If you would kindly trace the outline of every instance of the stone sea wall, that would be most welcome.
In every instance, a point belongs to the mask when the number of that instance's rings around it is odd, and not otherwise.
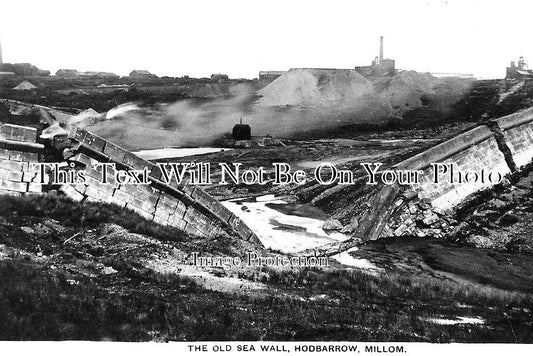
[[[45,146],[38,142],[37,130],[32,128],[6,124],[0,124],[0,194],[8,194],[17,195],[29,193],[39,193],[44,190],[57,190],[75,200],[111,203],[130,209],[148,220],[164,225],[170,225],[196,236],[211,237],[226,234],[257,244],[261,244],[256,235],[237,217],[216,200],[199,187],[185,183],[177,184],[163,182],[159,167],[85,130],[73,128],[67,136],[56,136],[50,144],[55,150],[62,153],[63,158],[45,162],[50,164],[57,163],[60,171],[75,174],[79,171],[85,172],[83,182],[71,184],[42,185],[39,167],[33,167],[33,163],[43,163]],[[120,184],[115,181],[113,167],[107,167],[108,183],[102,183],[102,163],[113,163],[118,170],[142,170],[146,167],[150,172],[148,185]],[[51,166],[47,164],[44,181],[59,183],[49,175],[54,174]]]
[[[366,213],[360,217],[360,225],[354,236],[367,240],[386,237],[407,235],[441,237],[450,232],[456,222],[453,218],[453,210],[475,193],[491,187],[499,180],[494,178],[499,175],[503,177],[520,169],[533,160],[533,107],[489,122],[459,135],[395,165],[394,169],[405,170],[423,170],[420,183],[406,186],[397,184],[386,186],[373,198]],[[449,167],[453,166],[456,182],[448,172],[441,174],[438,183],[434,182],[435,172],[434,163]],[[469,182],[458,183],[459,172],[477,172],[478,180],[471,179],[475,176],[471,173]],[[489,172],[493,173],[492,180],[488,179]],[[484,180],[481,179],[481,172],[485,173]]]
[[[8,124],[0,124],[0,194],[19,195],[29,193],[40,193],[43,189],[37,172],[33,169],[32,164],[38,162],[43,152],[44,145],[37,143],[37,129]]]
[[[512,115],[506,116],[496,120],[495,121],[502,132],[505,140],[509,148],[517,168],[519,168],[531,162],[533,155],[533,108]]]

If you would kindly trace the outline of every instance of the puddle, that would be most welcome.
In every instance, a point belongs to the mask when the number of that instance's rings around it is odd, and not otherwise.
[[[371,139],[367,140],[370,142],[374,142],[386,144],[393,143],[410,143],[427,142],[436,141],[433,139],[418,139],[414,138],[416,139]]]
[[[362,269],[373,269],[378,270],[379,268],[366,259],[358,259],[353,257],[350,253],[351,252],[357,251],[358,247],[353,247],[349,249],[336,255],[332,256],[333,259],[344,265],[350,266]]]
[[[200,148],[166,148],[145,150],[141,150],[133,153],[143,159],[147,160],[151,160],[169,158],[183,157],[204,154],[223,151],[231,149],[228,148],[198,147]]]
[[[437,318],[425,319],[428,321],[436,324],[443,325],[449,325],[470,324],[474,324],[478,325],[483,324],[485,323],[484,319],[477,317],[457,317],[457,319],[456,320],[448,319],[441,319]]]

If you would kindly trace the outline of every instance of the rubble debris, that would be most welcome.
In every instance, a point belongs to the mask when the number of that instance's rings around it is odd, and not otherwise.
[[[358,220],[356,216],[353,216],[348,224],[342,228],[341,233],[351,233],[355,231],[358,228],[359,224]]]
[[[473,236],[468,236],[465,241],[467,243],[475,246],[479,248],[491,248],[495,247],[495,244],[493,240],[488,237],[480,235],[471,235]]]
[[[331,218],[330,218],[326,220],[322,226],[322,229],[326,231],[331,230],[342,230],[343,228],[343,226],[339,220]]]

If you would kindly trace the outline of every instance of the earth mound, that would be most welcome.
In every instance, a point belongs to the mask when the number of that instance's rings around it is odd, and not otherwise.
[[[412,108],[422,106],[421,96],[425,95],[431,95],[435,94],[435,87],[441,83],[440,79],[436,78],[429,73],[421,73],[414,71],[402,71],[391,77],[384,77],[376,78],[373,82],[375,92],[377,96],[394,108],[407,106]]]
[[[351,106],[356,104],[358,99],[373,92],[372,84],[355,70],[347,69],[292,69],[279,77],[269,85],[258,92],[262,97],[258,103],[262,106],[285,106],[289,105],[300,106],[329,106],[334,105]]]
[[[365,78],[355,70],[347,69],[291,69],[257,93],[262,96],[258,102],[258,106],[269,107],[292,106],[302,107],[329,108],[356,113],[360,121],[364,121],[362,113],[374,112],[372,119],[392,117],[401,117],[405,111],[424,106],[424,97],[439,95],[446,80],[437,78],[428,73],[421,73],[414,71],[401,71],[390,77],[373,77]],[[462,94],[464,88],[457,90],[450,88],[445,88],[446,95],[455,94]]]

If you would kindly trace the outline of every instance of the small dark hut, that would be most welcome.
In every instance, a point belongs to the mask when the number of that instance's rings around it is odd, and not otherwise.
[[[237,141],[240,140],[250,140],[251,138],[251,129],[250,125],[242,123],[242,117],[239,124],[235,124],[232,131],[232,135],[233,139]]]

